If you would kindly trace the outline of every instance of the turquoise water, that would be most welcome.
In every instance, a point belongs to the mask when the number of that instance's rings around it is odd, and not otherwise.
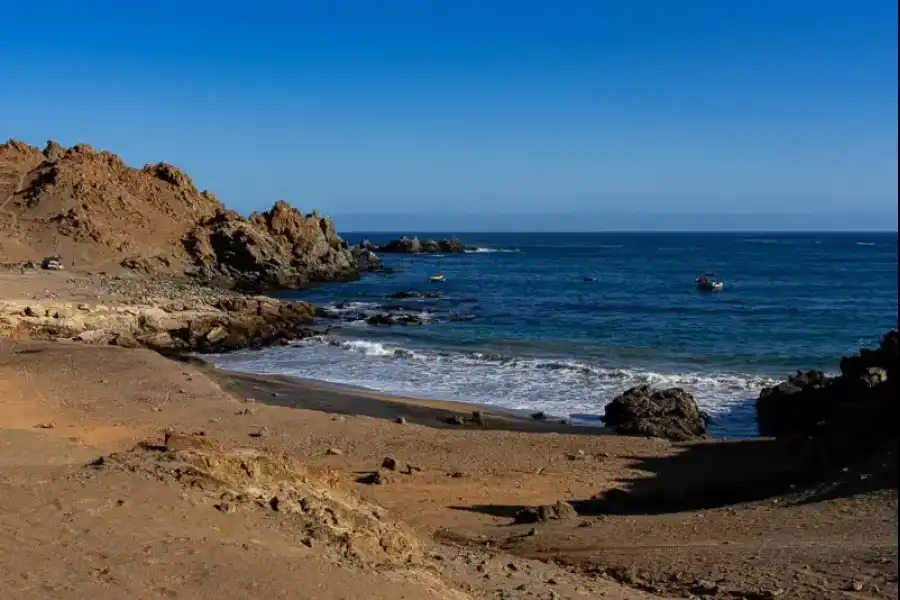
[[[370,327],[361,321],[339,323],[328,335],[296,346],[218,357],[225,367],[258,372],[277,372],[418,396],[472,401],[514,409],[538,410],[591,423],[614,396],[639,383],[687,388],[714,418],[713,433],[736,436],[754,434],[752,402],[761,388],[798,369],[836,370],[840,356],[877,342],[882,333],[897,326],[897,234],[462,234],[457,237],[481,250],[457,256],[383,256],[396,273],[289,294],[351,314],[399,304],[433,322],[419,326]],[[694,277],[711,270],[725,280],[724,292],[706,293],[695,290]],[[389,293],[408,290],[440,291],[441,299],[390,301]],[[382,234],[344,234],[351,244],[366,236],[376,242],[397,236]],[[445,284],[427,283],[427,277],[439,273],[447,277]]]

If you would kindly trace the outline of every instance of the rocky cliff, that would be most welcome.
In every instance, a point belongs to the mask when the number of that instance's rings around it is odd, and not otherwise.
[[[203,280],[233,282],[241,287],[262,288],[280,287],[295,288],[304,287],[313,282],[344,279],[356,276],[362,267],[337,234],[331,220],[315,213],[305,216],[284,201],[278,201],[270,211],[252,214],[248,220],[233,211],[218,208],[212,216],[202,219],[184,238],[184,246],[191,259],[188,273]]]
[[[0,146],[0,262],[38,261],[46,255],[60,255],[66,268],[108,270],[119,266],[146,274],[185,275],[199,280],[237,287],[302,287],[313,282],[348,278],[360,272],[359,262],[338,236],[331,221],[314,213],[306,216],[279,200],[271,210],[246,218],[225,208],[210,192],[198,190],[187,174],[166,163],[147,165],[140,170],[127,166],[117,155],[81,144],[68,149],[50,141],[43,151],[13,139]]]

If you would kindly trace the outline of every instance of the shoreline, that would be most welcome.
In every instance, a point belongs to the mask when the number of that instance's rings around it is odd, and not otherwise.
[[[0,570],[15,575],[14,591],[36,564],[55,571],[40,576],[63,590],[75,586],[89,598],[95,569],[108,567],[136,598],[155,597],[160,575],[184,577],[186,594],[202,599],[259,578],[261,587],[231,598],[288,597],[297,589],[331,582],[336,573],[352,574],[359,593],[349,596],[341,585],[327,599],[372,597],[384,561],[396,561],[401,577],[415,577],[419,564],[460,595],[435,595],[430,586],[410,588],[379,599],[474,600],[487,597],[532,598],[644,600],[683,596],[699,588],[709,600],[779,596],[810,600],[841,600],[853,581],[880,600],[896,596],[896,491],[868,477],[846,492],[815,486],[807,492],[785,484],[805,455],[788,442],[764,439],[677,443],[637,436],[593,435],[584,427],[569,428],[485,411],[485,423],[444,424],[441,417],[471,415],[471,406],[391,397],[283,376],[256,376],[218,370],[198,358],[182,355],[180,363],[151,350],[62,341],[17,343],[0,356],[0,468],[6,511],[0,518],[0,546],[16,550],[0,554]],[[390,541],[401,533],[422,555],[412,566]],[[519,521],[520,514],[558,506],[571,511],[537,521]],[[347,543],[375,553],[372,562],[361,563],[342,553]],[[153,568],[135,570],[134,547]],[[216,568],[216,579],[189,577]],[[22,598],[47,597],[45,589]],[[325,534],[305,542],[311,531]]]
[[[157,590],[160,571],[186,579],[191,597],[216,597],[206,579],[191,580],[186,574],[217,569],[216,591],[263,577],[259,588],[234,598],[291,596],[297,589],[330,586],[343,598],[368,598],[383,586],[381,562],[349,562],[346,544],[375,551],[374,561],[394,561],[411,584],[382,600],[423,599],[530,598],[645,600],[704,592],[706,599],[727,600],[767,592],[808,600],[841,600],[849,582],[858,582],[880,600],[896,596],[896,490],[869,471],[833,496],[831,485],[797,488],[809,452],[774,438],[711,438],[682,442],[642,435],[618,435],[605,428],[560,423],[483,404],[408,397],[290,375],[241,373],[214,365],[207,353],[188,348],[126,347],[86,332],[133,333],[136,342],[203,326],[190,339],[194,348],[222,335],[221,329],[259,331],[260,345],[290,345],[283,337],[264,337],[267,327],[280,328],[288,302],[138,281],[114,285],[81,274],[38,274],[25,278],[1,275],[0,320],[32,326],[49,341],[14,339],[0,348],[0,483],[10,482],[6,516],[0,515],[0,546],[18,549],[0,556],[0,572],[30,573],[38,563],[58,570],[43,579],[85,590],[95,583],[91,574],[106,566],[133,590]],[[145,572],[128,568],[138,561],[94,558],[127,556],[128,549],[144,547],[155,567]],[[413,565],[390,542],[402,533],[406,546],[424,549]],[[454,593],[436,594],[432,585],[416,585],[422,567]],[[296,316],[298,338],[311,333],[312,320]],[[336,526],[335,536],[306,537]],[[266,323],[253,320],[264,312],[275,316]],[[353,577],[351,582],[333,585],[336,576]],[[173,543],[185,550],[172,560]]]
[[[428,402],[455,407],[461,412],[478,410],[503,414],[526,420],[534,420],[531,416],[540,413],[544,415],[544,422],[560,422],[578,429],[585,429],[600,434],[617,434],[602,421],[604,406],[633,387],[641,386],[640,382],[624,382],[607,396],[600,397],[592,412],[588,409],[562,413],[545,407],[512,408],[483,399],[470,399],[441,395],[437,392],[424,392],[420,394],[390,385],[391,389],[381,389],[355,383],[347,383],[313,376],[307,377],[286,372],[268,372],[243,369],[244,359],[233,363],[227,359],[222,362],[214,362],[206,355],[197,355],[198,358],[225,372],[275,378],[282,377],[343,390],[347,390],[373,395],[386,400],[397,399],[415,402]],[[760,390],[755,390],[745,396],[736,394],[727,407],[713,414],[706,432],[708,439],[752,439],[760,437],[755,418],[755,400]],[[254,353],[267,350],[288,351],[296,344],[291,344],[278,348],[251,349],[242,354],[248,361],[252,361]],[[651,382],[652,389],[685,388],[690,394],[695,392],[688,386]],[[790,372],[780,379],[772,378],[771,385],[786,379]],[[503,395],[488,395],[489,398],[503,398]],[[365,360],[370,357],[361,357],[357,360]],[[345,337],[350,341],[357,338]]]
[[[437,428],[500,430],[533,433],[556,433],[598,435],[617,435],[604,426],[574,425],[561,418],[535,419],[525,411],[518,412],[484,404],[390,394],[354,386],[281,374],[254,374],[222,368],[200,356],[191,355],[190,359],[223,384],[223,388],[230,392],[263,404],[318,411],[342,416],[361,416],[394,421],[402,419],[410,423]],[[464,419],[462,423],[447,422],[457,417]],[[475,413],[480,413],[483,423],[476,422]]]

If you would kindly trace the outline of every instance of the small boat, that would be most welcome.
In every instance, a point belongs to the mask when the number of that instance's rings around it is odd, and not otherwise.
[[[703,291],[719,291],[724,288],[724,284],[714,273],[707,273],[696,278],[696,282],[697,288]]]
[[[584,277],[583,280],[585,282],[593,282],[596,280],[592,277]]]
[[[429,276],[429,281],[433,283],[441,283],[446,281],[446,280],[445,276],[441,275],[435,275],[430,277]]]

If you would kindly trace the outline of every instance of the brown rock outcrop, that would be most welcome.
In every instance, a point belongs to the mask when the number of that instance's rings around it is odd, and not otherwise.
[[[12,139],[0,146],[0,262],[21,262],[49,255],[61,256],[67,267],[102,269],[121,266],[143,274],[185,275],[210,283],[249,288],[302,287],[314,282],[349,278],[370,267],[373,258],[367,255],[364,269],[337,234],[331,220],[315,213],[305,216],[281,200],[269,211],[246,218],[225,208],[210,192],[198,190],[186,173],[167,163],[150,164],[141,169],[128,167],[117,155],[81,144],[67,149],[51,141],[43,151]]]
[[[199,303],[188,307],[182,302],[173,302],[111,305],[62,302],[57,301],[9,302],[0,307],[0,335],[18,330],[34,338],[53,339],[66,338],[90,344],[108,344],[126,347],[142,346],[162,352],[227,352],[249,347],[259,347],[284,343],[315,334],[310,328],[313,322],[314,306],[304,302],[286,302],[263,297],[236,297],[219,300],[213,304]]]
[[[336,232],[331,220],[314,213],[305,216],[284,201],[278,201],[270,211],[252,214],[247,220],[235,212],[220,208],[210,217],[201,221],[185,238],[185,248],[193,260],[194,267],[191,273],[205,280],[214,281],[223,279],[243,288],[303,287],[313,282],[346,279],[358,275],[358,264]]]

